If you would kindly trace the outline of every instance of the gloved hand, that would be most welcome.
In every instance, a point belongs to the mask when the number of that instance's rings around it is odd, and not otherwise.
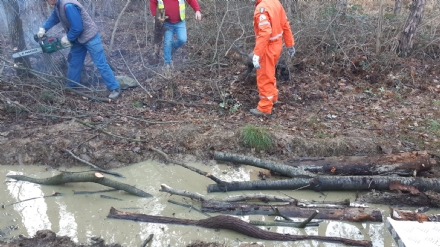
[[[38,32],[37,35],[40,39],[41,38],[45,35],[46,31],[44,28],[40,27]]]
[[[290,58],[293,58],[296,51],[295,50],[294,46],[290,46],[292,47],[288,47],[287,49],[288,55],[289,53]]]
[[[71,46],[71,44],[66,35],[64,36],[63,36],[61,40],[61,44],[66,47]]]
[[[254,68],[259,69],[260,67],[259,61],[260,57],[254,54],[252,60],[254,67]]]

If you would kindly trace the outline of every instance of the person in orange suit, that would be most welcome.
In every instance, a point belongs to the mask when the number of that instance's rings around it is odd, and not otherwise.
[[[257,84],[260,96],[260,100],[256,109],[251,109],[249,113],[259,116],[267,116],[272,113],[273,103],[278,100],[278,91],[276,86],[275,67],[282,51],[283,43],[283,38],[286,45],[288,54],[291,58],[295,55],[294,38],[285,11],[279,0],[257,0],[255,5],[254,18],[254,30],[256,37],[256,43],[253,52],[253,62],[254,66],[257,70]]]

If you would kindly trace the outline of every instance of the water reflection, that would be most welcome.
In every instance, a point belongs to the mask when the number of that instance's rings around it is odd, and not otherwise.
[[[47,205],[44,199],[40,198],[19,203],[13,205],[15,211],[19,213],[21,217],[23,225],[26,229],[28,235],[33,236],[38,230],[45,229],[51,229],[51,223],[47,215]],[[44,195],[41,189],[41,186],[37,184],[26,182],[17,182],[7,183],[7,188],[9,192],[11,197],[17,201],[21,201],[37,197],[43,197]],[[19,172],[9,171],[6,175],[24,175]]]
[[[56,234],[63,236],[70,236],[73,241],[78,242],[77,232],[77,228],[78,226],[75,220],[75,217],[73,213],[67,211],[67,206],[63,201],[62,199],[58,198],[57,197],[56,202],[59,207],[59,232]]]
[[[6,183],[8,188],[0,187],[0,198],[6,198],[4,202],[13,202],[51,194],[55,190],[65,196],[31,200],[4,208],[5,220],[0,220],[0,231],[17,219],[21,224],[19,230],[11,232],[8,237],[21,235],[34,236],[37,230],[50,229],[60,235],[71,237],[73,241],[86,244],[93,237],[101,237],[108,243],[119,243],[123,246],[138,246],[153,233],[154,237],[149,246],[157,247],[168,246],[185,246],[196,240],[222,243],[228,246],[238,246],[243,243],[260,243],[266,247],[296,246],[300,247],[331,246],[339,246],[334,244],[315,241],[284,242],[264,241],[247,237],[231,231],[207,229],[189,226],[146,223],[111,219],[106,219],[110,207],[129,212],[189,219],[203,219],[205,216],[193,210],[168,203],[169,199],[200,208],[200,202],[194,201],[178,196],[173,196],[159,191],[160,184],[166,184],[174,189],[185,190],[219,199],[229,196],[262,193],[281,196],[286,195],[297,199],[338,201],[347,198],[353,200],[355,193],[345,192],[326,193],[326,195],[310,191],[244,191],[207,194],[206,187],[214,181],[179,166],[149,161],[118,169],[116,172],[123,174],[127,179],[110,178],[124,183],[131,184],[153,195],[153,198],[139,198],[122,191],[104,193],[105,195],[124,200],[119,201],[100,198],[100,194],[74,195],[72,191],[100,191],[109,187],[91,183],[73,183],[60,186],[43,186],[26,182],[16,182]],[[374,246],[396,246],[384,224],[378,223],[355,223],[331,221],[323,221],[320,226],[301,229],[282,227],[270,227],[270,231],[284,234],[334,236],[356,239],[371,239]],[[187,164],[208,172],[225,181],[248,181],[255,178],[258,171],[246,166],[231,166],[215,164]],[[10,172],[18,167],[0,165],[0,177],[20,174],[35,177],[51,177],[56,171],[46,171],[46,168],[30,166],[19,172]],[[274,216],[247,216],[239,218],[246,220],[272,221]],[[87,167],[78,167],[68,170],[73,172],[87,170]]]

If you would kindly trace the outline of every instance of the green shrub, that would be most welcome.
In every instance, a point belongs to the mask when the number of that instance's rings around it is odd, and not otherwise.
[[[240,134],[240,138],[242,143],[245,147],[253,148],[257,151],[266,151],[270,150],[273,146],[272,138],[271,137],[270,133],[266,128],[262,127],[257,127],[252,125],[248,125],[244,127],[243,127]]]

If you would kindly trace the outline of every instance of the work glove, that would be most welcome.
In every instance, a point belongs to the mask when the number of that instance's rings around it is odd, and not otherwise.
[[[258,69],[260,68],[260,64],[259,63],[260,57],[254,54],[252,60],[254,67],[254,68]]]
[[[71,44],[67,37],[68,36],[63,36],[61,40],[61,45],[63,45],[65,47],[71,46]]]
[[[40,27],[38,32],[37,35],[40,39],[41,38],[45,35],[46,31],[44,28]]]
[[[290,46],[292,47],[288,47],[287,49],[288,55],[289,53],[290,58],[293,58],[296,51],[295,50],[294,46]]]

